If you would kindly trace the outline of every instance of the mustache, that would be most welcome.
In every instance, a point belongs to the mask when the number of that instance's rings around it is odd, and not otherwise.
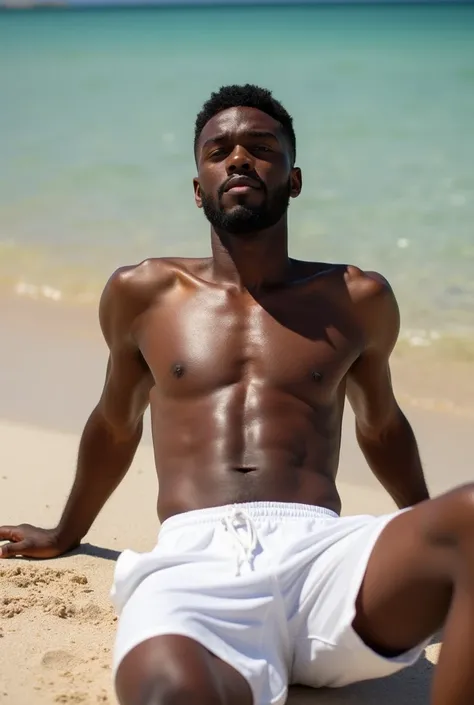
[[[236,176],[245,176],[254,181],[258,183],[260,187],[266,195],[266,188],[264,183],[254,171],[253,173],[247,173],[231,174],[219,188],[218,191],[218,198],[220,199],[226,190],[228,183]]]

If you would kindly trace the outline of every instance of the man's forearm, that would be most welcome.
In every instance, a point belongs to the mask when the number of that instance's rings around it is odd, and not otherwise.
[[[142,435],[142,421],[132,435],[119,438],[113,432],[96,409],[91,415],[85,426],[80,442],[75,480],[57,529],[59,541],[68,548],[78,544],[90,527],[107,500],[122,480],[131,464]]]
[[[361,449],[373,473],[392,497],[399,508],[406,508],[429,498],[429,493],[425,480],[417,444],[413,431],[408,421],[399,409],[394,418],[388,426],[378,434],[365,434],[356,425],[356,434]]]

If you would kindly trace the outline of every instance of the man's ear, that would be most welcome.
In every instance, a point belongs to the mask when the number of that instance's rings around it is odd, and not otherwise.
[[[194,178],[193,181],[193,185],[195,202],[198,208],[202,208],[202,201],[200,185],[198,179],[199,178]]]
[[[302,176],[301,169],[295,166],[292,170],[290,178],[291,185],[290,194],[291,197],[294,198],[298,197],[300,195],[302,188]]]

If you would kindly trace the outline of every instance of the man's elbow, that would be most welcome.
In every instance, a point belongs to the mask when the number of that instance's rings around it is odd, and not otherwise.
[[[398,405],[394,402],[393,406],[384,409],[363,418],[356,418],[356,433],[358,441],[364,443],[368,443],[380,445],[385,443],[398,434],[408,423],[407,419]]]
[[[143,430],[143,415],[133,418],[115,413],[108,413],[108,409],[99,404],[95,409],[94,414],[96,422],[102,426],[112,441],[117,445],[126,443],[135,442],[138,444],[141,438]]]

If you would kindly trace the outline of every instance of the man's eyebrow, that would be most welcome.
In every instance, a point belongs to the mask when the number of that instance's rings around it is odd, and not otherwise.
[[[247,130],[242,133],[246,137],[257,138],[270,139],[277,142],[279,141],[277,136],[273,133],[269,131],[261,130]],[[202,148],[206,148],[208,146],[212,144],[217,144],[222,143],[229,139],[229,133],[224,133],[215,135],[209,138],[203,143]]]

